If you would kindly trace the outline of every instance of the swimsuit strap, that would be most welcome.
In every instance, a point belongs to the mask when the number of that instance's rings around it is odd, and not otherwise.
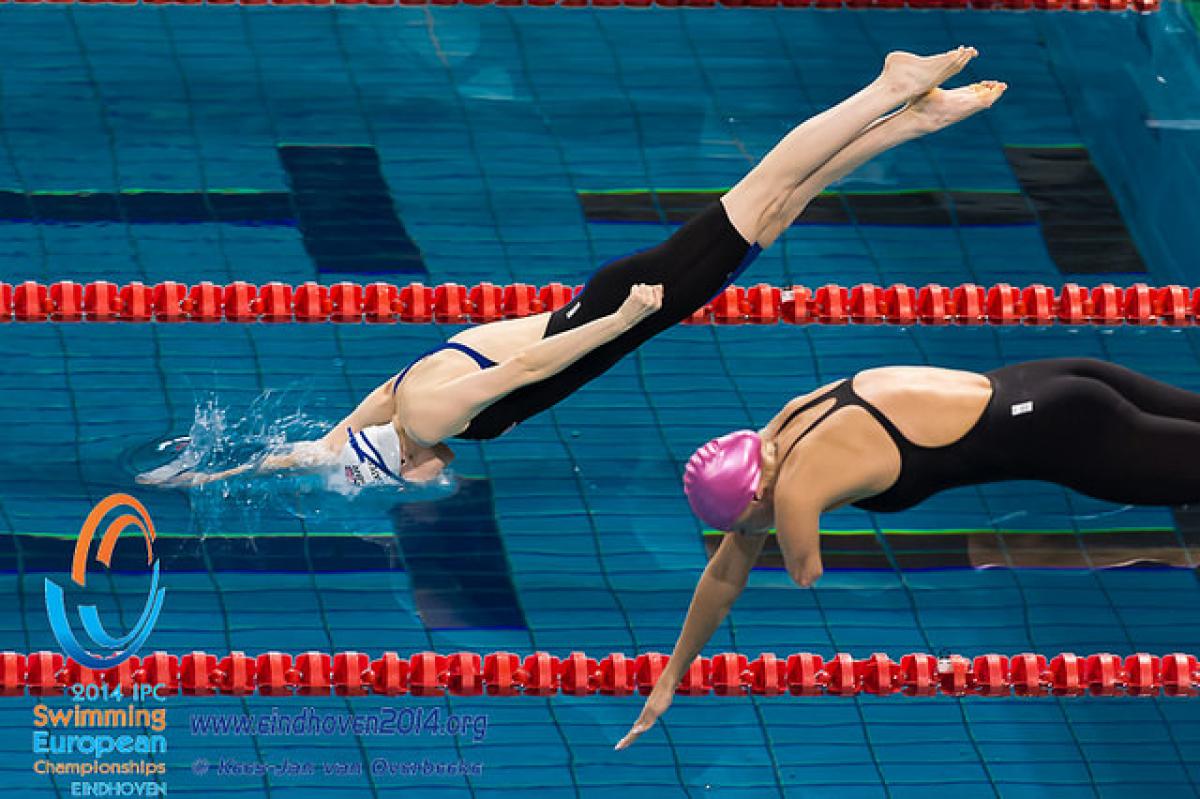
[[[490,368],[496,365],[494,361],[468,346],[455,342],[447,342],[437,349],[438,351],[447,349],[459,351],[471,357],[478,365],[482,369]]]
[[[881,425],[900,451],[902,456],[909,449],[916,446],[900,431],[893,421],[875,406],[863,398],[854,391],[853,384],[853,378],[848,383],[848,391],[854,399],[854,404],[864,409]]]
[[[799,415],[832,397],[835,401],[833,405],[797,437],[779,461],[780,466],[785,461],[797,444],[813,430],[835,412],[847,404],[852,404],[852,392],[846,392],[849,381],[844,380],[831,389],[806,403],[792,412],[780,427],[778,432],[783,432]]]
[[[393,384],[393,395],[398,390],[398,386],[405,376],[418,362],[427,357],[443,350],[454,350],[467,355],[473,359],[481,369],[489,369],[497,364],[469,346],[454,342],[446,342],[417,357],[398,375]]]
[[[844,407],[853,406],[860,407],[867,411],[892,439],[900,451],[902,456],[908,448],[914,446],[899,430],[891,420],[872,404],[860,396],[853,388],[853,377],[843,381],[833,388],[814,399],[806,403],[791,414],[779,429],[781,433],[798,415],[832,397],[836,400],[832,406],[797,437],[779,462],[781,465],[800,441],[834,413]]]

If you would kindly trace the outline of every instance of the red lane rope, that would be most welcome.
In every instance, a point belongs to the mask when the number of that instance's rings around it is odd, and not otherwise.
[[[92,671],[57,653],[45,651],[28,654],[0,652],[0,696],[61,695],[69,685],[104,685],[129,691],[134,685],[159,685],[163,694],[208,695],[212,694],[289,696],[340,695],[434,696],[451,695],[648,695],[669,660],[667,654],[649,653],[633,657],[615,652],[598,661],[578,651],[561,658],[541,651],[522,658],[510,652],[438,654],[424,651],[405,658],[389,651],[374,659],[361,652],[264,653],[254,657],[237,651],[223,657],[199,651],[180,656],[159,652],[132,658],[105,672]],[[809,652],[781,657],[765,652],[752,661],[742,654],[724,653],[694,661],[675,692],[686,696],[741,695],[853,696],[858,694],[924,696],[1161,696],[1191,697],[1200,695],[1200,664],[1194,655],[1177,652],[1160,657],[1142,652],[1130,655],[1061,653],[1050,658],[1032,652],[1015,655],[984,654],[971,659],[958,655],[907,654],[897,662],[879,652],[861,660],[842,652],[827,661]]]
[[[171,5],[319,6],[340,5],[377,7],[396,6],[451,6],[456,5],[479,6],[495,5],[509,7],[589,7],[599,9],[625,7],[713,8],[718,6],[734,8],[814,8],[826,10],[895,9],[941,9],[987,11],[1064,10],[1085,12],[1099,11],[1151,13],[1159,10],[1161,0],[206,0],[140,0],[145,5]],[[136,5],[139,0],[10,0],[20,4],[63,4],[75,2],[92,5]]]
[[[482,323],[556,310],[571,301],[581,288],[555,283],[540,287],[524,284],[497,285],[485,282],[471,287],[450,283],[436,286],[341,282],[328,287],[309,281],[296,287],[275,281],[259,286],[241,281],[220,285],[206,281],[191,286],[169,280],[151,286],[136,282],[120,286],[109,281],[40,283],[28,281],[15,285],[0,282],[0,322],[263,322],[410,323]],[[1200,290],[1178,285],[1151,287],[1141,282],[1124,288],[1108,283],[1089,289],[1070,282],[1057,289],[1041,284],[1018,287],[1003,283],[988,287],[967,283],[953,288],[936,284],[915,287],[897,283],[886,288],[872,284],[777,287],[763,284],[748,287],[730,286],[684,324],[751,325],[793,324],[994,325],[1096,325],[1193,326],[1200,317]]]

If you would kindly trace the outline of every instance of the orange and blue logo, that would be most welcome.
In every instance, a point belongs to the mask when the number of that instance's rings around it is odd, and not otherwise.
[[[131,631],[119,638],[110,634],[102,624],[95,605],[82,605],[77,609],[84,630],[91,641],[90,649],[81,644],[69,621],[63,589],[47,577],[45,581],[45,598],[51,629],[64,653],[85,667],[96,669],[107,669],[118,665],[134,655],[150,635],[161,611],[166,589],[159,587],[159,563],[154,553],[155,528],[147,510],[138,500],[128,494],[118,493],[106,497],[93,508],[82,526],[75,548],[71,566],[71,580],[80,587],[85,589],[88,564],[97,530],[111,511],[120,513],[108,525],[101,536],[93,560],[109,569],[115,546],[122,532],[131,527],[139,529],[145,542],[148,566],[151,570],[151,584],[144,609]]]

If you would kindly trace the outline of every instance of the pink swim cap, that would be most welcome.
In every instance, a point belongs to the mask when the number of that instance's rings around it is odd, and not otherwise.
[[[740,430],[715,439],[700,447],[690,458],[684,473],[684,489],[693,512],[704,522],[717,530],[728,531],[752,500],[761,480],[760,437],[755,431]]]

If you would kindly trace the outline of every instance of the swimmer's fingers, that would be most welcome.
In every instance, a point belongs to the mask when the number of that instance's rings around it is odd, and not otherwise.
[[[652,310],[651,312],[656,312],[662,307],[663,301],[663,296],[664,288],[660,283],[655,285],[647,286],[648,292],[648,303]]]
[[[649,725],[635,724],[627,734],[615,745],[614,749],[619,751],[627,748],[634,743],[639,736],[644,732],[649,729]]]
[[[664,701],[652,694],[646,703],[639,717],[629,731],[615,746],[614,750],[622,750],[629,747],[643,734],[652,728],[662,714],[666,711],[670,704],[670,696]]]
[[[627,326],[632,326],[659,310],[662,305],[662,285],[635,284],[631,289],[628,297],[617,312],[623,319]]]
[[[135,482],[140,485],[163,487],[172,487],[182,485],[190,485],[195,480],[196,474],[186,470],[181,470],[172,463],[157,469],[141,473],[135,476]]]
[[[653,720],[645,722],[639,720],[621,740],[615,745],[614,749],[619,751],[627,748],[635,742],[642,734],[650,729],[655,722]]]

